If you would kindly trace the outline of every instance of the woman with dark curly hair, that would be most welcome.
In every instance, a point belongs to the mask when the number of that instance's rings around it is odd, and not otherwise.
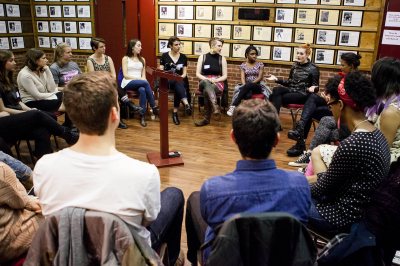
[[[389,171],[390,157],[389,147],[383,134],[365,118],[365,109],[374,105],[376,99],[375,90],[371,82],[363,75],[355,70],[344,77],[337,76],[329,80],[326,86],[325,94],[327,102],[338,124],[342,123],[346,124],[352,133],[349,137],[343,140],[334,152],[331,162],[327,168],[325,160],[324,144],[313,150],[312,157],[312,163],[315,175],[308,178],[312,182],[311,189],[313,203],[310,209],[309,225],[319,232],[331,233],[343,232],[348,230],[352,224],[357,222],[361,219],[363,210],[370,201],[373,193],[387,175]]]

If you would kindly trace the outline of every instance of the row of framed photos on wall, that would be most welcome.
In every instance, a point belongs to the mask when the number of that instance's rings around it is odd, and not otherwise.
[[[158,34],[159,38],[172,36],[185,37],[205,38],[216,37],[227,39],[252,41],[279,42],[285,42],[289,43],[293,42],[300,43],[314,43],[318,45],[333,45],[357,47],[359,46],[360,38],[362,33],[358,31],[320,29],[298,28],[271,27],[259,26],[236,25],[200,24],[182,24],[166,23],[160,22]]]
[[[348,6],[364,6],[365,4],[365,0],[159,0],[159,2],[175,2],[173,1],[180,2],[230,2],[253,3],[267,3],[290,4],[304,4],[315,5],[319,4],[324,5],[341,5],[343,2],[343,5]]]
[[[315,25],[315,24],[324,25],[338,25],[346,27],[359,27],[362,25],[363,11],[355,10],[341,10],[324,9],[302,8],[295,9],[293,8],[275,8],[275,22],[278,23],[294,24],[292,23]],[[233,21],[233,6],[173,6],[161,5],[159,8],[159,19],[197,20],[218,21]]]
[[[64,1],[71,2],[75,2],[73,1],[82,2],[88,2],[91,0],[34,0],[34,2],[48,2],[46,1],[51,2],[66,2]]]
[[[25,48],[24,39],[23,37],[0,37],[0,49],[6,49],[4,50],[15,49],[21,49]]]
[[[80,22],[72,21],[36,21],[37,29],[38,33],[58,33],[75,34],[79,32],[81,34],[92,34],[92,23],[90,22],[84,22],[78,21]]]
[[[20,10],[20,9],[19,5],[9,4],[4,4],[6,5],[0,4],[0,17],[5,17],[3,16],[12,17],[21,17]]]
[[[91,38],[87,38],[67,37],[56,37],[38,36],[38,44],[39,48],[54,48],[60,43],[64,42],[70,45],[72,49],[88,50],[92,49],[90,45]]]
[[[40,5],[36,5],[35,8],[35,16],[40,18],[41,17],[50,17],[59,18],[63,17],[68,18],[76,18],[74,17],[83,18],[89,18],[91,17],[90,6],[88,5],[56,5],[52,6]]]

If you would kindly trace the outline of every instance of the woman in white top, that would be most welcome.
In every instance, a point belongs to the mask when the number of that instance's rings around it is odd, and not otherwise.
[[[155,116],[158,115],[159,110],[155,103],[153,93],[149,83],[146,79],[145,60],[140,54],[142,49],[142,45],[140,41],[136,39],[129,40],[126,56],[123,57],[122,62],[122,69],[124,77],[121,84],[121,88],[128,90],[133,90],[139,92],[139,103],[143,110],[141,112],[141,119],[140,124],[144,127],[146,127],[145,115],[146,105],[148,100]]]

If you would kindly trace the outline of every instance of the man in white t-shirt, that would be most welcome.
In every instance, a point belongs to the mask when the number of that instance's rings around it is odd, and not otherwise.
[[[168,244],[170,262],[172,266],[179,254],[184,201],[182,191],[176,188],[168,188],[160,193],[160,179],[158,169],[153,165],[133,159],[116,150],[115,145],[115,131],[119,123],[119,111],[116,80],[107,72],[91,72],[72,79],[64,90],[64,105],[71,119],[80,132],[79,140],[75,145],[55,153],[44,156],[37,162],[34,171],[34,178],[35,193],[39,198],[44,216],[50,215],[66,207],[77,207],[116,214],[135,229],[156,251],[163,242]]]

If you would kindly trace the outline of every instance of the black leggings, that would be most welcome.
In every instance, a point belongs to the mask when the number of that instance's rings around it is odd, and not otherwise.
[[[231,105],[236,106],[238,106],[243,99],[247,99],[247,95],[251,93],[252,94],[260,94],[262,93],[262,89],[260,84],[254,83],[246,83],[246,84],[240,87],[240,89],[239,93],[237,97],[232,103]]]
[[[57,94],[56,92],[57,99],[51,100],[42,100],[30,101],[26,103],[25,103],[28,107],[33,108],[34,108],[48,112],[54,112],[58,111],[60,106],[61,106],[62,100],[62,92],[58,92]]]
[[[276,109],[278,113],[279,114],[281,106],[283,105],[292,104],[304,104],[306,101],[309,95],[298,92],[291,92],[290,88],[279,86],[281,87],[277,87],[273,88],[273,92],[270,96],[270,101],[272,102]]]
[[[185,98],[187,98],[186,89],[184,85],[183,81],[179,81],[171,80],[172,81],[168,81],[169,87],[171,89],[174,91],[174,108],[178,108],[182,99]]]

